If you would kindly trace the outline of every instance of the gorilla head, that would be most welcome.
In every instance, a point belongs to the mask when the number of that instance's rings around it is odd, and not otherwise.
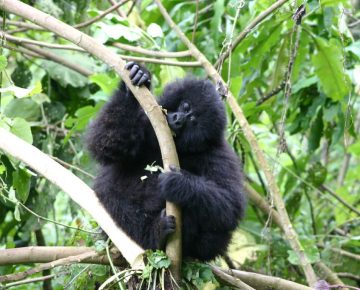
[[[208,80],[203,80],[191,78],[188,78],[174,82],[165,87],[163,94],[160,98],[159,103],[163,108],[167,110],[167,120],[171,129],[174,133],[177,150],[182,153],[191,153],[200,152],[206,150],[210,147],[216,145],[221,140],[223,140],[223,134],[226,123],[226,117],[224,105],[220,97],[212,83]]]

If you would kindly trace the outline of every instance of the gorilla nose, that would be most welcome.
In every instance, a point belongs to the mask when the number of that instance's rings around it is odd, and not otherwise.
[[[186,117],[184,113],[180,112],[176,112],[174,113],[168,113],[167,118],[169,124],[171,128],[171,129],[175,130],[176,129],[180,129],[183,125]]]

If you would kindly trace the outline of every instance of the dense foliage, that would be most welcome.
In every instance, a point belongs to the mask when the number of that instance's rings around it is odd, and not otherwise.
[[[356,1],[344,0],[309,0],[304,3],[307,11],[298,29],[294,29],[293,14],[302,2],[289,1],[256,26],[239,44],[222,66],[221,73],[242,108],[271,164],[293,225],[299,235],[306,254],[312,263],[322,261],[335,272],[359,274],[359,260],[340,254],[339,248],[360,256],[360,164],[360,113],[360,24],[353,25],[360,16]],[[40,48],[87,70],[91,75],[82,74],[51,60],[21,52],[22,44],[15,44],[10,40],[4,41],[0,61],[2,85],[1,90],[0,127],[7,129],[61,162],[90,185],[96,169],[84,147],[83,136],[88,124],[116,88],[119,79],[110,68],[86,53],[76,50]],[[23,164],[0,151],[0,248],[9,248],[36,245],[94,246],[101,236],[75,229],[80,228],[96,232],[97,224],[63,192]],[[243,1],[231,0],[197,1],[181,1],[162,1],[175,21],[211,63],[215,63],[219,56],[250,22],[274,2],[269,0]],[[229,257],[237,267],[251,270],[305,283],[297,258],[284,239],[281,231],[254,203],[249,202],[246,218],[234,235],[229,251]],[[168,26],[154,3],[150,0],[136,1],[134,8],[131,0],[120,8],[125,18],[114,12],[81,30],[122,55],[145,56],[115,47],[114,43],[128,44],[152,50],[183,51],[187,49]],[[109,7],[108,1],[80,0],[31,0],[25,2],[71,25],[93,18]],[[229,108],[228,140],[240,157],[249,184],[271,202],[261,169]],[[60,275],[51,280],[55,290],[67,284],[70,289],[86,289],[111,277],[111,268],[107,266],[78,264],[53,270]],[[204,68],[151,64],[146,64],[153,75],[153,92],[159,93],[167,82],[188,74],[205,77]],[[2,30],[14,36],[55,44],[70,44],[52,33],[42,30],[22,29],[6,21],[22,21],[18,17],[2,13],[3,21]],[[208,268],[196,267],[195,276],[190,264],[185,270],[185,277],[205,283],[213,280]],[[29,265],[0,266],[0,275],[25,270]],[[21,285],[16,289],[38,289],[38,284]],[[188,56],[175,59],[182,62],[194,61]],[[356,285],[356,280],[344,279],[347,284]],[[226,265],[225,260],[219,258],[216,263]]]

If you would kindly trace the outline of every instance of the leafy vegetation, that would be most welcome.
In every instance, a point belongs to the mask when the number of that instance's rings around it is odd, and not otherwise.
[[[270,163],[293,226],[299,236],[306,255],[312,264],[324,263],[347,284],[359,287],[360,235],[360,140],[359,136],[360,122],[360,25],[352,25],[360,18],[359,1],[308,0],[304,3],[289,1],[256,26],[235,48],[220,68],[220,72],[241,107]],[[54,158],[90,185],[96,172],[95,164],[84,147],[84,133],[88,124],[116,89],[119,78],[111,69],[84,51],[66,49],[71,44],[45,30],[19,26],[12,21],[25,21],[17,16],[3,12],[2,30],[9,35],[51,44],[66,45],[62,49],[36,46],[40,51],[31,50],[35,46],[3,38],[0,59],[1,82],[0,127],[6,129]],[[62,191],[24,164],[0,151],[0,248],[7,249],[28,246],[96,246],[96,240],[104,240],[98,233],[97,224]],[[199,1],[173,1],[161,1],[180,28],[208,59],[212,64],[254,18],[274,3],[268,0],[245,1],[233,0]],[[289,246],[276,222],[263,212],[261,207],[250,199],[246,217],[235,233],[226,259],[220,258],[214,262],[220,266],[232,265],[239,268],[280,277],[306,284],[297,255]],[[135,3],[131,1],[120,7],[121,16],[115,11],[80,29],[122,55],[144,57],[151,61],[154,57],[116,47],[114,42],[155,51],[179,52],[188,49],[166,23],[153,0],[142,0]],[[108,1],[80,0],[31,0],[25,2],[73,26],[100,15],[109,5]],[[51,279],[52,289],[89,289],[104,282],[115,273],[112,266],[75,264],[56,268]],[[241,159],[248,184],[272,205],[262,170],[229,107],[228,140]],[[153,74],[153,92],[159,95],[167,82],[189,74],[205,78],[203,67],[147,63],[148,68]],[[183,268],[183,278],[195,288],[222,289],[207,265],[189,262]],[[149,255],[147,267],[138,277],[147,281],[161,278],[170,261],[158,251]],[[24,262],[18,265],[0,265],[0,275],[20,272],[35,266]],[[307,11],[296,33],[292,15],[302,3]],[[175,58],[161,58],[166,62],[174,60],[187,63],[195,60],[188,56]],[[19,285],[13,289],[39,289],[39,283]],[[130,269],[123,269],[117,275],[127,282]],[[126,283],[113,279],[113,287],[124,288]],[[47,53],[56,55],[57,59],[51,58]],[[325,280],[321,270],[317,275]],[[68,62],[80,68],[69,67]]]

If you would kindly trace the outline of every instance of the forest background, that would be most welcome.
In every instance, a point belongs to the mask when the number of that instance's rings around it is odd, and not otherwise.
[[[261,0],[249,1],[226,0],[206,1],[160,1],[177,28],[170,28],[163,11],[152,1],[37,0],[22,1],[90,35],[124,60],[135,60],[146,64],[153,75],[153,94],[159,96],[165,84],[189,74],[199,77],[211,76],[225,96],[228,115],[227,139],[239,156],[244,168],[249,204],[246,217],[235,233],[227,255],[212,264],[224,268],[229,267],[311,285],[312,270],[330,285],[360,286],[360,140],[359,136],[360,124],[360,22],[359,1],[340,0],[278,1]],[[1,78],[0,127],[35,146],[91,186],[97,167],[84,147],[84,134],[88,125],[116,88],[120,79],[111,66],[56,34],[8,11],[6,1],[2,1],[1,48],[0,62]],[[36,172],[36,165],[18,161],[5,147],[15,145],[0,132],[0,242],[0,248],[20,250],[12,253],[0,249],[0,287],[19,289],[39,289],[40,282],[47,289],[87,289],[102,283],[118,271],[114,265],[84,264],[68,260],[57,267],[45,267],[34,273],[28,271],[37,267],[33,263],[59,260],[55,254],[46,260],[47,248],[37,248],[43,260],[31,260],[31,246],[55,246],[68,248],[54,248],[66,257],[88,253],[90,247],[111,256],[108,240],[97,233],[99,229],[95,219],[73,201],[66,192]],[[194,264],[184,268],[183,278],[197,287],[220,287],[211,271],[219,278],[218,270],[205,265]],[[167,258],[153,254],[161,263],[153,267],[167,267]],[[178,34],[180,30],[186,35],[189,44]],[[25,284],[23,278],[40,279]],[[230,277],[227,284],[235,283],[227,272],[221,272]],[[121,281],[113,287],[125,287]],[[250,127],[240,121],[245,117]],[[20,272],[27,275],[10,276]],[[246,278],[239,277],[250,285]]]

